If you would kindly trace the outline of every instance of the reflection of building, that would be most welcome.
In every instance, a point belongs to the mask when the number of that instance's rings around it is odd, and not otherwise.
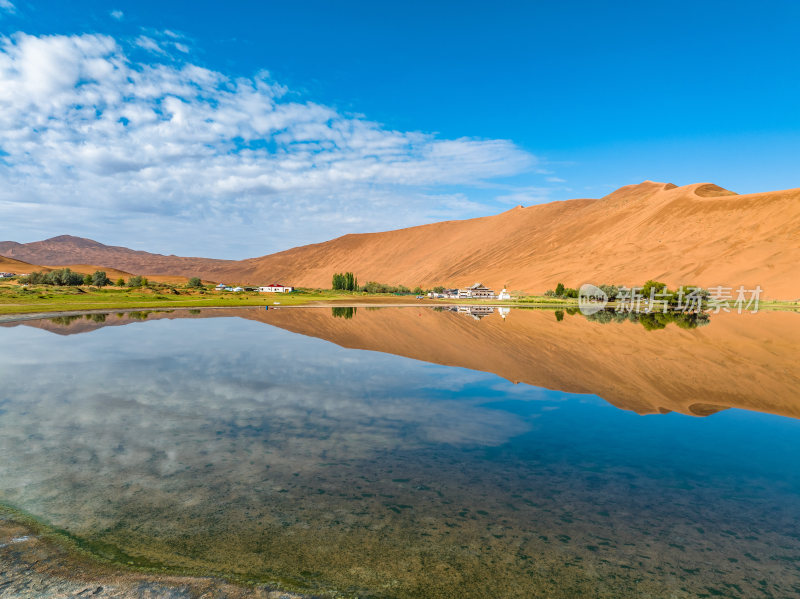
[[[468,314],[474,318],[476,321],[495,312],[495,308],[491,306],[458,306],[456,310],[460,313]]]
[[[495,299],[495,295],[494,291],[486,287],[481,283],[475,283],[475,284],[465,289],[459,289],[458,296],[461,299]]]
[[[509,312],[510,312],[510,308],[506,307],[499,307],[498,310],[499,315],[500,313],[501,318],[505,319]]]

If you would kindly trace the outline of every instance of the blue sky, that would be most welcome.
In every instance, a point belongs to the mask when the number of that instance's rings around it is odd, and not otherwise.
[[[576,197],[599,197],[618,187],[648,179],[685,184],[707,180],[741,193],[796,187],[800,147],[800,4],[793,2],[614,3],[580,2],[401,2],[49,2],[0,0],[0,238],[27,241],[68,233],[157,252],[237,258],[259,255],[344,234],[491,214],[513,207]]]

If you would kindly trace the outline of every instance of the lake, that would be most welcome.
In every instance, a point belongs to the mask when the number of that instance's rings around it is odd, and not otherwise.
[[[106,313],[4,323],[0,334],[0,503],[72,535],[98,556],[128,566],[225,577],[319,594],[339,593],[365,597],[672,597],[800,597],[800,313],[713,314],[707,322],[661,322],[584,316],[562,310],[390,308],[349,308],[217,309]]]

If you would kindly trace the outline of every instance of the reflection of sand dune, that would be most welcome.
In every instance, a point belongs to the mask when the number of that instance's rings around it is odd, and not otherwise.
[[[284,310],[259,313],[258,319],[288,330],[329,340],[342,346],[386,352],[431,362],[491,372],[513,381],[570,392],[596,394],[618,407],[643,414],[673,411],[700,416],[710,415],[728,406],[800,418],[800,363],[800,313],[773,312],[754,315],[716,315],[709,326],[687,331],[671,325],[664,330],[648,331],[636,323],[597,324],[575,315],[557,323],[551,311],[513,310],[504,321],[495,314],[478,322],[455,313],[441,313],[428,309],[385,310],[377,312],[362,311],[352,320],[331,319],[323,310]]]
[[[552,311],[514,309],[504,319],[494,313],[477,321],[462,313],[421,308],[360,309],[353,319],[333,318],[328,308],[293,308],[267,311],[259,308],[150,312],[146,320],[235,316],[260,321],[300,334],[321,338],[345,347],[384,352],[430,362],[494,373],[512,381],[569,392],[596,394],[620,408],[643,414],[677,412],[704,417],[730,407],[800,418],[800,314],[791,312],[764,312],[754,315],[716,314],[708,326],[690,331],[670,325],[664,330],[650,331],[632,322],[600,324],[576,315],[557,322]],[[106,326],[139,322],[142,316],[110,314],[103,323],[83,317],[73,322],[48,319],[3,325],[25,324],[63,334],[85,332]]]
[[[199,314],[199,310],[150,309],[119,312],[90,312],[78,314],[71,314],[27,320],[19,320],[0,323],[0,327],[12,327],[23,325],[41,329],[63,336],[86,333],[109,326],[118,326],[147,321],[169,318],[189,318]],[[213,316],[213,312],[208,311],[203,314],[207,317]]]

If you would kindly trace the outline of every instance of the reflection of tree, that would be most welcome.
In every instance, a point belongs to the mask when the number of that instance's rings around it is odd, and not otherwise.
[[[596,313],[584,316],[589,320],[603,324],[610,323],[618,323],[627,321],[640,323],[646,330],[655,330],[664,329],[669,323],[674,323],[679,327],[685,329],[692,329],[707,325],[711,321],[708,313],[678,312],[672,311],[664,312],[642,313],[608,310],[603,310]]]
[[[82,315],[69,315],[65,316],[59,316],[48,319],[55,324],[64,325],[69,325],[73,322],[82,318]]]
[[[357,309],[356,307],[332,307],[332,316],[338,318],[352,319],[355,316]]]

